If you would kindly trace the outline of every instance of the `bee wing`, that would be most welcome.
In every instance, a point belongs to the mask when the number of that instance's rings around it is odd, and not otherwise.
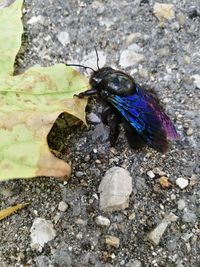
[[[113,95],[109,97],[109,101],[121,114],[130,125],[134,127],[148,145],[161,152],[165,152],[168,148],[168,143],[167,139],[171,140],[176,139],[178,135],[175,128],[173,124],[169,118],[161,109],[154,98],[149,94],[142,89],[139,85],[137,85],[135,94],[128,96],[123,96]]]

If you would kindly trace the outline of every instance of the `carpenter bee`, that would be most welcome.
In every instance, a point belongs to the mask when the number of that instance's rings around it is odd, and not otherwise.
[[[159,152],[164,153],[168,150],[169,145],[168,140],[175,140],[178,136],[174,125],[169,118],[164,112],[160,106],[157,98],[138,84],[131,76],[121,71],[108,67],[99,68],[98,62],[99,60],[98,55],[96,50],[97,60],[97,64],[98,70],[95,71],[94,69],[80,65],[71,64],[71,66],[76,66],[93,69],[89,82],[92,88],[79,94],[78,97],[82,98],[94,95],[97,95],[104,105],[104,108],[102,112],[102,122],[110,127],[110,133],[109,138],[111,146],[114,146],[119,136],[119,124],[122,123],[124,128],[126,137],[130,146],[135,149],[138,149],[142,147],[146,144]]]

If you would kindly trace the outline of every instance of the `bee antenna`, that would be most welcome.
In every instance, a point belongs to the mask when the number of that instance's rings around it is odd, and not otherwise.
[[[97,65],[98,71],[100,69],[99,66],[99,58],[98,54],[97,49],[98,48],[94,47],[97,59]]]
[[[86,66],[78,64],[65,64],[66,66],[70,66],[81,67],[87,69],[91,69],[94,73],[95,71],[93,68]]]

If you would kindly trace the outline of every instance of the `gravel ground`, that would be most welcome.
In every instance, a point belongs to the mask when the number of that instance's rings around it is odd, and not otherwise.
[[[88,108],[89,127],[61,131],[55,127],[56,136],[52,142],[68,158],[72,161],[73,175],[67,183],[60,182],[54,179],[40,178],[28,180],[17,180],[0,184],[1,208],[17,203],[26,202],[31,203],[27,208],[0,222],[0,266],[97,266],[118,266],[137,267],[141,266],[194,267],[200,266],[200,230],[199,226],[200,208],[199,159],[198,161],[200,121],[198,117],[200,80],[200,7],[199,0],[171,0],[164,3],[172,4],[175,12],[174,18],[163,23],[158,20],[153,13],[155,1],[141,0],[101,1],[25,0],[23,21],[25,29],[24,42],[16,63],[16,74],[35,64],[46,66],[61,62],[88,62],[95,65],[94,46],[99,50],[101,62],[106,61],[106,65],[121,69],[133,75],[137,82],[155,89],[167,113],[173,120],[180,135],[179,140],[172,143],[169,152],[163,155],[147,148],[135,152],[129,148],[122,132],[115,148],[111,149],[108,140],[108,129],[100,124],[101,105],[92,99]],[[128,209],[111,212],[104,212],[99,209],[99,200],[98,187],[106,171],[115,165],[128,170],[132,178],[133,191],[130,196]],[[38,217],[51,221],[54,229],[52,240],[47,243],[39,250],[31,246],[32,225]],[[169,223],[157,245],[149,242],[148,234],[171,212],[177,218]],[[158,179],[162,176],[167,176],[171,185],[168,189],[163,189]],[[96,221],[96,217],[101,215],[108,219],[103,227]],[[107,235],[111,236],[112,242],[106,241]],[[124,54],[133,59],[127,61]]]

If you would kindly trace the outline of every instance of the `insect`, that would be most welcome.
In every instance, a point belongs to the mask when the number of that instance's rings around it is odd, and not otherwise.
[[[119,124],[122,123],[124,128],[126,137],[130,146],[135,149],[138,149],[142,147],[146,144],[159,152],[164,153],[168,150],[169,146],[168,140],[175,140],[178,136],[174,125],[169,118],[164,112],[160,106],[157,98],[138,84],[135,81],[130,75],[112,68],[108,67],[99,68],[98,62],[99,60],[97,52],[97,63],[98,69],[96,71],[89,67],[85,67],[94,70],[89,81],[91,87],[92,88],[79,94],[78,97],[82,98],[94,95],[97,95],[102,102],[103,102],[104,108],[102,112],[102,122],[110,127],[110,131],[109,138],[111,146],[114,146],[119,136]],[[79,65],[73,65],[76,66],[85,66]]]

